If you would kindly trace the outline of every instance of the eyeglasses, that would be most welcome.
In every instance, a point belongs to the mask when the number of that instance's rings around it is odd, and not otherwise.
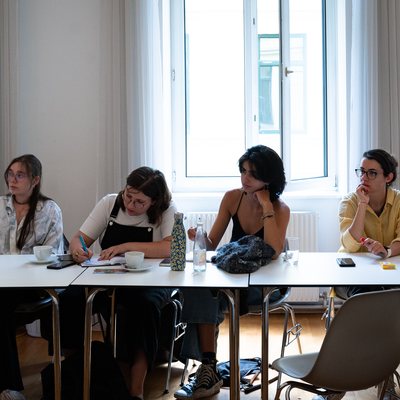
[[[377,176],[379,173],[379,172],[373,169],[366,170],[362,168],[357,168],[359,169],[355,169],[356,176],[360,178],[365,174],[369,180],[374,180]]]
[[[14,172],[10,170],[6,172],[6,175],[7,181],[12,180],[21,181],[27,178],[27,174],[23,172],[18,172],[14,174]]]
[[[124,191],[123,194],[124,201],[128,204],[132,203],[136,208],[143,208],[147,205],[147,201],[140,200],[132,198],[131,196]]]

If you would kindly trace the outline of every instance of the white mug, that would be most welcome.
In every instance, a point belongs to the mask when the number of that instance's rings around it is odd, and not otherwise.
[[[144,254],[143,252],[135,251],[125,252],[126,268],[136,269],[141,267],[143,263],[144,259]]]
[[[53,250],[52,246],[35,246],[33,249],[35,255],[37,260],[40,261],[45,261],[50,260],[50,259],[52,255],[52,250]]]

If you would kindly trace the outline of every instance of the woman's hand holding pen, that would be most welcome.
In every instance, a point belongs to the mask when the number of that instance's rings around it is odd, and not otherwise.
[[[78,263],[81,263],[91,258],[93,254],[93,252],[89,249],[88,249],[86,244],[82,236],[74,236],[74,237],[71,241],[69,249],[71,254],[74,261]]]

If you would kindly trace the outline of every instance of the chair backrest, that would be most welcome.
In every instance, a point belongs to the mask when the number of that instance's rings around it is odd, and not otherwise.
[[[345,302],[335,317],[325,337],[318,356],[312,369],[305,379],[312,379],[314,385],[340,391],[352,391],[365,389],[373,386],[386,379],[397,367],[400,363],[400,289],[394,289],[385,291],[365,293],[354,296]]]

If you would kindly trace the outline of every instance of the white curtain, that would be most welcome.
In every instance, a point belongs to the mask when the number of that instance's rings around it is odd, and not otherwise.
[[[400,140],[399,136],[400,122],[400,26],[400,2],[396,0],[353,0],[351,16],[351,39],[350,108],[349,112],[350,126],[348,139],[349,143],[349,189],[354,188],[358,181],[353,175],[353,168],[357,166],[364,151],[373,148],[382,148],[394,155],[399,161],[400,157]]]
[[[15,155],[15,144],[13,138],[16,138],[16,128],[17,114],[16,110],[17,82],[17,70],[16,66],[17,60],[17,18],[18,0],[0,0],[0,59],[1,63],[0,70],[0,171],[4,171],[10,160],[10,155]],[[6,185],[1,178],[1,193],[5,193]]]
[[[379,130],[379,138],[378,145],[390,152],[399,160],[400,156],[400,72],[400,2],[397,0],[379,0],[379,18],[378,23],[380,40],[378,58],[380,62],[379,74],[380,78],[379,109],[380,113]]]
[[[168,113],[169,83],[169,68],[164,68],[165,61],[168,57],[168,40],[169,34],[165,35],[166,28],[163,24],[163,15],[166,5],[162,0],[126,0],[126,7],[127,102],[128,116],[128,164],[130,169],[145,165],[162,170],[165,174],[170,164],[170,133]],[[166,79],[166,84],[162,83]]]
[[[362,153],[366,150],[377,146],[378,120],[378,64],[377,31],[377,0],[353,0],[351,14],[351,49],[350,72],[350,99],[348,144],[349,154],[349,190],[353,190],[358,183],[353,170],[359,165]]]

